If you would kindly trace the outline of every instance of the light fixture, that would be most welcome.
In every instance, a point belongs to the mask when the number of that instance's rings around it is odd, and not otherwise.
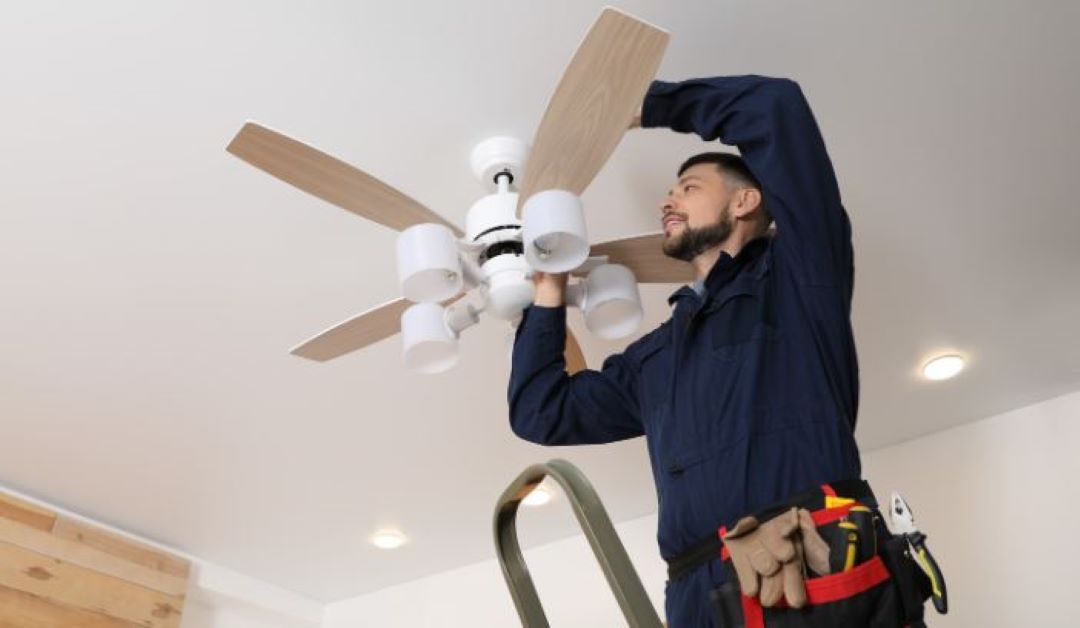
[[[624,337],[634,332],[643,318],[643,312],[637,280],[629,268],[616,264],[604,264],[592,269],[584,281],[567,287],[567,302],[580,308],[584,315],[586,325],[591,332],[605,339],[615,339]]]
[[[404,311],[401,318],[404,360],[407,367],[414,371],[426,374],[440,373],[450,369],[456,364],[458,357],[458,339],[461,331],[478,322],[478,310],[470,304],[458,303],[446,308],[436,303],[418,303],[411,306]]]
[[[415,302],[439,302],[450,298],[461,292],[464,283],[458,248],[453,232],[444,225],[433,223],[421,223],[403,230],[397,238],[396,249],[399,280],[404,297]]]
[[[533,195],[525,202],[522,214],[523,242],[525,257],[531,267],[546,273],[561,273],[568,272],[578,267],[588,258],[589,250],[582,203],[579,197],[565,190],[544,190]]]
[[[529,266],[521,255],[505,254],[488,259],[482,266],[482,271],[488,278],[486,311],[494,316],[503,320],[513,320],[521,316],[522,311],[533,301],[535,290],[533,282],[529,277]]]
[[[458,338],[446,323],[445,316],[445,308],[435,303],[418,303],[403,311],[401,322],[405,364],[412,370],[423,373],[432,374],[446,371],[456,365],[458,350]]]
[[[953,354],[949,354],[936,357],[925,363],[923,367],[923,375],[928,379],[937,381],[952,378],[963,370],[965,364],[964,360],[961,356]]]
[[[395,549],[400,547],[405,544],[407,540],[403,533],[393,530],[380,530],[371,537],[372,544],[381,549]]]
[[[540,506],[549,502],[552,497],[551,491],[543,485],[537,485],[529,494],[524,497],[522,503],[527,506]]]

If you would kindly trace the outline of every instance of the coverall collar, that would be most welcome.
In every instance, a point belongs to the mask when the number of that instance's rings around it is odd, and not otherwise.
[[[705,300],[711,295],[716,294],[720,288],[732,279],[741,269],[760,256],[769,243],[769,237],[761,236],[750,241],[733,257],[724,250],[705,278]],[[690,285],[684,285],[669,296],[668,301],[669,305],[673,304],[679,299],[686,296],[692,296],[697,298],[697,294]]]

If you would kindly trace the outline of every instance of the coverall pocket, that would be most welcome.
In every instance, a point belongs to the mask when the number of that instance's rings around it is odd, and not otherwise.
[[[767,282],[750,276],[737,278],[734,283],[725,287],[703,309],[704,318],[703,324],[710,349],[714,352],[722,351],[727,347],[743,343],[752,339],[756,330],[760,325],[773,323],[768,313]]]
[[[777,329],[765,323],[758,323],[749,331],[744,339],[726,344],[717,345],[712,348],[711,355],[713,360],[722,364],[737,364],[744,361],[751,355],[764,353],[770,345],[779,341],[781,337]]]
[[[669,334],[662,328],[659,332],[645,339],[640,346],[636,348],[636,359],[640,381],[640,400],[641,408],[646,417],[650,418],[664,402],[670,394],[671,372],[671,360],[670,351],[666,351],[669,345]]]

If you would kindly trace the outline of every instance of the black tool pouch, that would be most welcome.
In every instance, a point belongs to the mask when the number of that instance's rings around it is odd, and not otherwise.
[[[807,605],[799,609],[784,607],[762,608],[756,599],[744,598],[739,591],[736,574],[729,561],[725,561],[729,582],[709,594],[717,628],[888,628],[923,627],[923,603],[929,596],[929,580],[913,560],[903,537],[893,537],[875,516],[872,524],[858,526],[861,540],[872,540],[870,555],[866,555],[861,548],[853,548],[851,553],[859,555],[857,564],[847,566],[844,571],[806,579]],[[847,529],[836,522],[818,525],[819,534],[836,550],[843,547]]]
[[[883,543],[881,555],[892,576],[894,585],[898,595],[900,615],[906,623],[912,626],[923,626],[924,604],[931,596],[931,583],[929,578],[917,564],[911,555],[907,540],[901,536],[892,536]]]

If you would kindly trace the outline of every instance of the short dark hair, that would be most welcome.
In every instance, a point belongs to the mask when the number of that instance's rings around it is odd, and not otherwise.
[[[690,157],[680,166],[677,173],[680,177],[690,168],[700,164],[714,164],[730,185],[735,189],[750,187],[758,190],[762,195],[761,209],[764,217],[766,227],[772,222],[771,215],[765,204],[763,188],[759,181],[741,157],[735,154],[719,152],[705,152]]]

